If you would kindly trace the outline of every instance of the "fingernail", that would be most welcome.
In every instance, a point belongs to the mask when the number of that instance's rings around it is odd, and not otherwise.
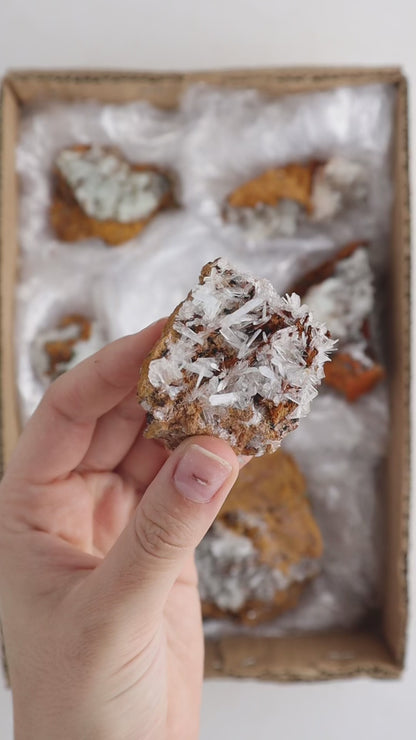
[[[240,470],[248,464],[253,458],[252,456],[240,455],[239,454],[238,459]]]
[[[178,464],[173,476],[174,484],[179,493],[189,500],[199,503],[208,503],[230,476],[232,469],[231,463],[195,444],[188,447]]]

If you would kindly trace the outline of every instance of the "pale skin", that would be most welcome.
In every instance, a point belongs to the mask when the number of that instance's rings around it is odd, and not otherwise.
[[[238,474],[239,462],[230,447],[218,438],[202,437],[186,440],[170,455],[159,442],[143,439],[144,413],[134,397],[139,366],[160,334],[163,323],[158,323],[135,335],[118,340],[55,381],[23,432],[0,487],[0,610],[13,694],[15,740],[197,740],[203,669],[203,636],[193,552],[218,512]]]

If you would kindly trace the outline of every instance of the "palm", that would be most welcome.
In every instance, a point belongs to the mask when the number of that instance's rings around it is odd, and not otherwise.
[[[157,656],[145,678],[152,695],[166,714],[169,731],[169,740],[183,740],[190,729],[190,718],[194,716],[193,729],[188,737],[194,737],[199,713],[200,697],[200,679],[203,663],[203,635],[195,565],[192,558],[186,565],[170,592],[161,621],[146,638]],[[79,580],[85,580],[91,568],[91,554],[97,557],[97,565],[111,548],[127,525],[141,498],[131,479],[127,481],[121,472],[84,470],[74,473],[45,491],[43,517],[47,516],[46,509],[50,507],[51,519],[51,534],[53,520],[54,535],[75,546],[79,552],[78,575]],[[119,657],[117,652],[109,655],[109,675],[123,671],[124,664],[129,666],[123,684],[123,693],[120,703],[138,703],[143,691],[143,681],[136,682],[142,672],[141,655],[146,646],[140,645],[132,647],[131,654],[123,656],[122,665],[114,665]],[[61,514],[57,521],[56,510]],[[83,563],[83,552],[87,557]]]

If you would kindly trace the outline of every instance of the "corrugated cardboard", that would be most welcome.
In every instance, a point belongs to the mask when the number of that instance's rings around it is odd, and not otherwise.
[[[362,68],[346,69],[266,69],[184,73],[119,72],[103,71],[12,71],[4,81],[2,93],[1,136],[1,397],[1,446],[3,462],[7,463],[19,432],[19,426],[14,379],[13,334],[14,291],[18,250],[17,225],[18,193],[14,160],[20,110],[25,104],[48,98],[67,100],[91,98],[109,103],[143,99],[163,108],[174,107],[186,86],[202,81],[231,88],[254,87],[270,95],[327,89],[339,86],[383,82],[395,85],[398,92],[394,149],[395,204],[388,287],[391,309],[387,336],[390,364],[391,431],[386,476],[385,502],[386,508],[386,547],[383,608],[368,626],[358,631],[275,638],[228,637],[206,643],[206,676],[237,676],[273,680],[311,680],[362,675],[391,678],[399,676],[404,663],[407,610],[407,560],[409,504],[409,423],[410,231],[407,117],[407,85],[399,68],[374,69]]]

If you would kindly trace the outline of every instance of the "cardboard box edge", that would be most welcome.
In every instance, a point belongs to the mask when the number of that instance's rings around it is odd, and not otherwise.
[[[409,621],[409,559],[410,537],[411,495],[411,415],[410,411],[411,395],[411,310],[412,306],[411,289],[411,272],[412,262],[411,239],[411,196],[410,173],[410,142],[409,119],[409,85],[406,75],[402,72],[398,85],[398,94],[401,98],[402,110],[402,124],[403,148],[400,166],[401,174],[401,216],[404,269],[405,276],[404,283],[405,292],[403,304],[403,316],[405,324],[404,343],[405,366],[404,383],[406,392],[404,448],[402,452],[403,460],[403,468],[401,493],[403,510],[400,525],[400,540],[401,544],[399,570],[401,583],[400,587],[401,597],[401,603],[399,607],[402,614],[402,626],[399,650],[397,656],[398,663],[403,669],[405,660]]]

